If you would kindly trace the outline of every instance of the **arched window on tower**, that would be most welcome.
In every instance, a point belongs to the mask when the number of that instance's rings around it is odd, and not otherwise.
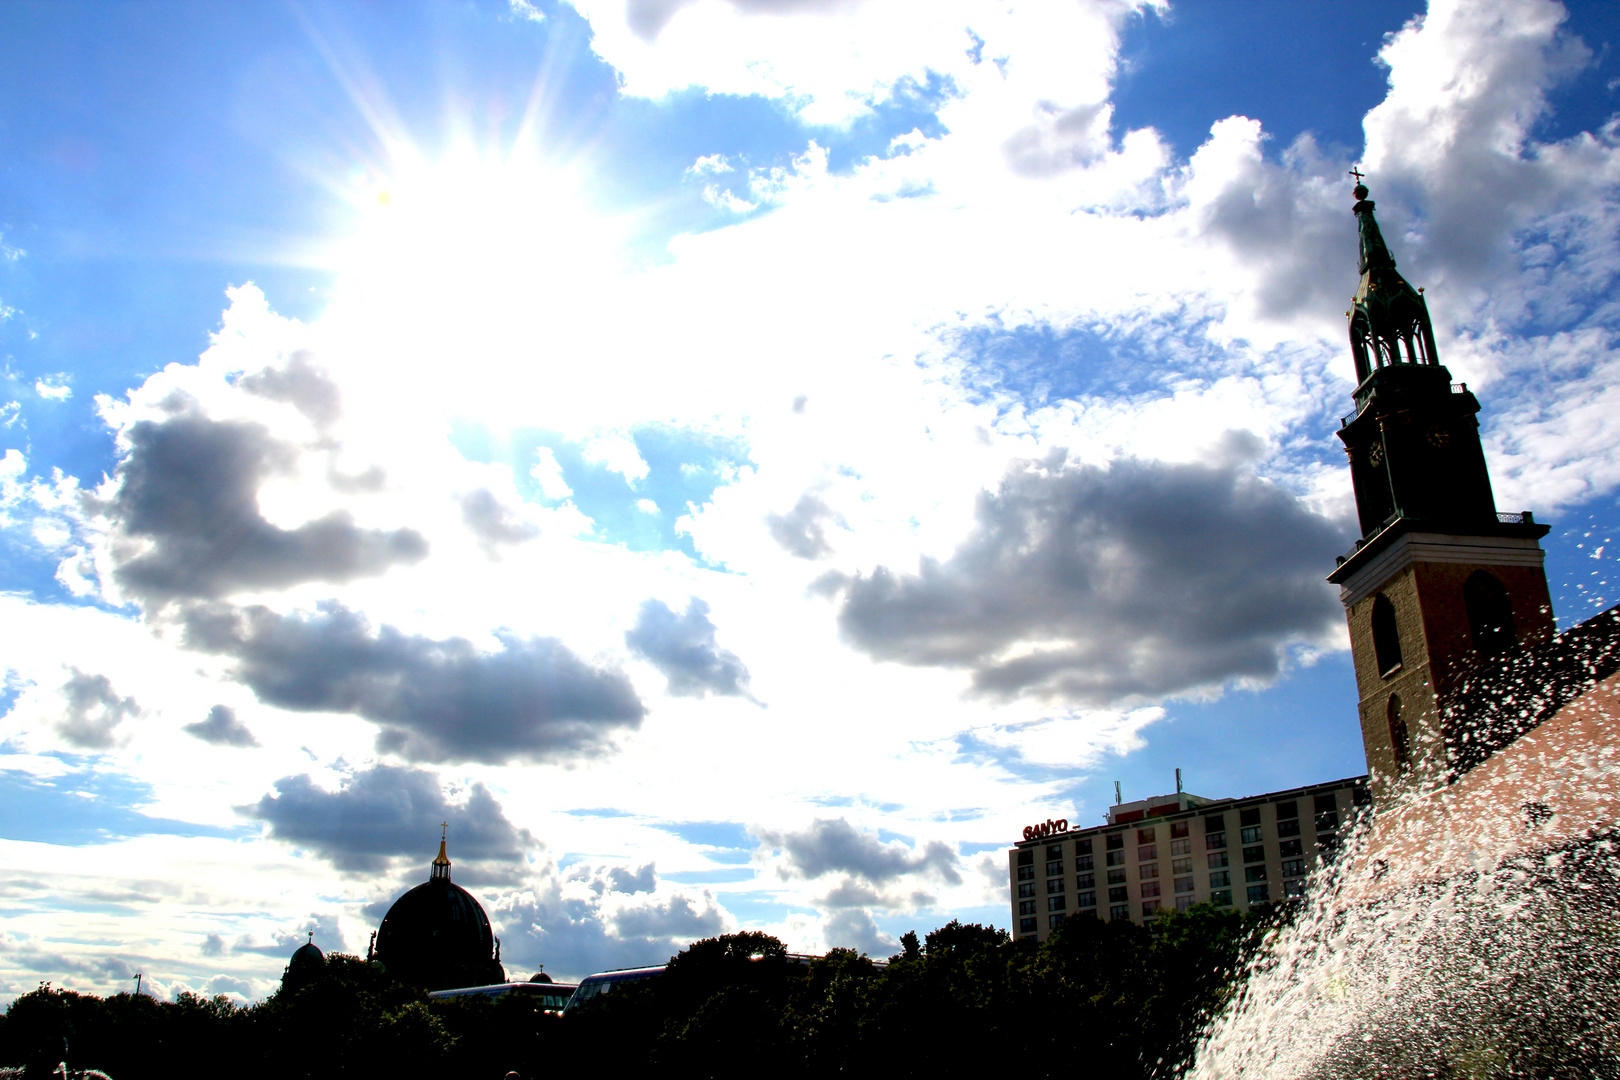
[[[1398,695],[1392,694],[1388,700],[1387,717],[1391,742],[1398,772],[1404,773],[1408,768],[1410,760],[1410,738],[1407,724],[1402,715],[1402,705]]]
[[[1371,632],[1376,662],[1380,675],[1387,676],[1402,665],[1402,657],[1394,607],[1385,595],[1381,594],[1374,601],[1371,616]]]
[[[1474,573],[1465,582],[1463,591],[1470,633],[1474,647],[1483,656],[1494,656],[1509,650],[1516,644],[1516,631],[1511,604],[1506,588],[1494,575],[1482,570]]]

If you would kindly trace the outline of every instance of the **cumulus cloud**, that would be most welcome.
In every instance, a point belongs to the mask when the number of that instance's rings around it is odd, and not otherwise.
[[[183,726],[183,730],[204,741],[216,745],[239,747],[251,747],[260,745],[250,729],[238,719],[233,709],[224,705],[214,705],[204,720]]]
[[[539,529],[535,524],[520,517],[485,487],[465,494],[460,500],[463,522],[485,546],[486,550],[492,550],[496,545],[521,543],[539,536]]]
[[[885,843],[873,834],[859,830],[843,818],[817,819],[802,831],[761,831],[758,835],[767,848],[780,852],[785,870],[791,875],[812,879],[835,873],[844,873],[873,885],[880,885],[910,874],[932,874],[952,885],[960,883],[959,859],[954,849],[943,842],[933,841],[914,847],[899,841]]]
[[[576,977],[606,969],[664,963],[692,941],[726,932],[731,924],[711,895],[677,892],[629,902],[618,896],[607,896],[545,876],[526,889],[497,897],[488,910],[501,938],[509,970],[537,970],[541,964],[560,977]]]
[[[648,862],[633,872],[627,867],[613,867],[609,872],[609,880],[613,891],[624,893],[653,892],[657,887],[657,879],[654,864]]]
[[[1239,679],[1270,679],[1282,669],[1287,645],[1323,638],[1338,621],[1338,606],[1322,575],[1347,535],[1344,527],[1309,510],[1296,497],[1238,465],[1180,465],[1124,460],[1103,467],[1071,462],[1060,452],[1042,461],[1025,461],[1009,470],[996,492],[980,496],[974,532],[948,560],[924,559],[917,574],[900,574],[883,567],[847,580],[839,622],[849,641],[881,659],[970,670],[975,691],[1004,699],[1023,695],[1100,706],[1135,698],[1191,692]]]
[[[826,918],[823,924],[823,934],[826,948],[848,948],[867,955],[888,955],[899,951],[899,942],[879,929],[868,912],[857,907],[834,912]]]
[[[279,614],[261,606],[242,608],[212,604],[187,606],[182,616],[185,644],[197,650],[230,656],[237,662],[232,674],[267,704],[299,711],[349,712],[380,724],[379,748],[414,761],[480,761],[492,763],[567,759],[602,752],[613,734],[639,725],[645,709],[622,672],[589,666],[556,639],[499,634],[500,650],[485,653],[464,638],[433,639],[382,626],[374,634],[365,617],[334,603],[308,615]]]
[[[703,697],[710,694],[747,696],[748,670],[739,657],[717,645],[715,626],[708,617],[709,607],[702,599],[692,597],[684,613],[677,615],[661,600],[649,599],[642,604],[636,625],[625,634],[626,645],[649,661],[665,675],[670,693],[680,696]]]
[[[230,952],[238,954],[256,954],[282,959],[290,958],[291,953],[311,941],[325,953],[348,951],[338,918],[335,914],[315,912],[298,921],[289,929],[279,929],[273,932],[268,942],[247,934],[241,935],[230,945]]]
[[[110,680],[104,675],[88,675],[75,668],[61,690],[64,700],[65,714],[56,726],[58,731],[69,744],[86,750],[103,750],[114,746],[114,730],[124,720],[139,715],[140,709],[134,697],[121,697],[116,693]]]
[[[238,384],[250,393],[272,400],[290,404],[320,428],[327,428],[338,419],[342,411],[340,390],[334,381],[315,365],[309,353],[300,350],[292,354],[283,365],[270,367],[241,377]]]
[[[378,765],[348,774],[336,790],[324,790],[307,773],[277,779],[274,791],[242,811],[266,823],[270,837],[313,850],[340,870],[351,872],[374,872],[388,867],[395,858],[415,858],[425,866],[433,857],[442,822],[449,822],[449,851],[453,861],[466,860],[475,863],[518,864],[538,843],[532,834],[513,825],[490,790],[482,784],[472,784],[463,797],[453,801],[433,772],[423,769]]]
[[[836,519],[836,512],[814,492],[806,492],[786,514],[767,514],[766,521],[771,537],[787,551],[798,558],[813,560],[832,553],[832,549],[826,538],[826,524]]]
[[[624,908],[617,911],[612,918],[613,929],[622,938],[683,939],[687,941],[717,935],[723,931],[724,919],[714,906],[700,907],[688,896],[676,895],[665,901]]]
[[[587,862],[572,865],[564,875],[564,880],[571,883],[584,883],[594,895],[601,896],[614,893],[629,894],[655,892],[659,886],[655,863],[646,863],[634,869],[624,865],[605,865]]]
[[[425,539],[412,529],[385,531],[357,527],[349,513],[339,510],[291,529],[281,528],[266,520],[258,505],[258,491],[266,479],[289,466],[293,451],[256,422],[218,421],[190,411],[161,421],[139,420],[127,430],[128,451],[117,470],[115,491],[106,508],[117,528],[115,580],[133,595],[159,603],[179,598],[217,598],[241,589],[286,587],[304,581],[342,582],[420,560],[428,553]]]

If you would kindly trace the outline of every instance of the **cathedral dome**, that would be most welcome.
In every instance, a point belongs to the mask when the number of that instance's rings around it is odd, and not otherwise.
[[[450,880],[450,863],[442,839],[440,852],[433,864],[429,881],[410,889],[391,906],[377,932],[374,957],[396,976],[432,991],[505,982],[505,973],[500,964],[489,920],[478,900]]]

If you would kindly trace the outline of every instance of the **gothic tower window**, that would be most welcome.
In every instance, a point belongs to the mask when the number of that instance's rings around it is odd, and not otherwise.
[[[1471,638],[1475,649],[1483,656],[1497,655],[1513,647],[1517,638],[1511,604],[1506,588],[1494,575],[1482,570],[1471,575],[1464,584],[1464,598]]]
[[[1371,630],[1376,662],[1380,675],[1387,676],[1402,665],[1402,657],[1394,607],[1385,595],[1381,594],[1374,601],[1371,616]]]
[[[1402,705],[1398,695],[1392,694],[1389,699],[1387,707],[1387,716],[1391,742],[1398,771],[1405,773],[1410,761],[1410,739],[1408,727],[1402,715]]]

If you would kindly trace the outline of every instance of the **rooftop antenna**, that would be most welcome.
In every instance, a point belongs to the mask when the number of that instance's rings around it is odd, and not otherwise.
[[[1114,783],[1115,789],[1115,805],[1119,805],[1122,804],[1122,798],[1120,782],[1116,780]]]
[[[1176,783],[1176,793],[1179,795],[1183,794],[1183,788],[1182,771],[1179,767],[1175,769]]]

